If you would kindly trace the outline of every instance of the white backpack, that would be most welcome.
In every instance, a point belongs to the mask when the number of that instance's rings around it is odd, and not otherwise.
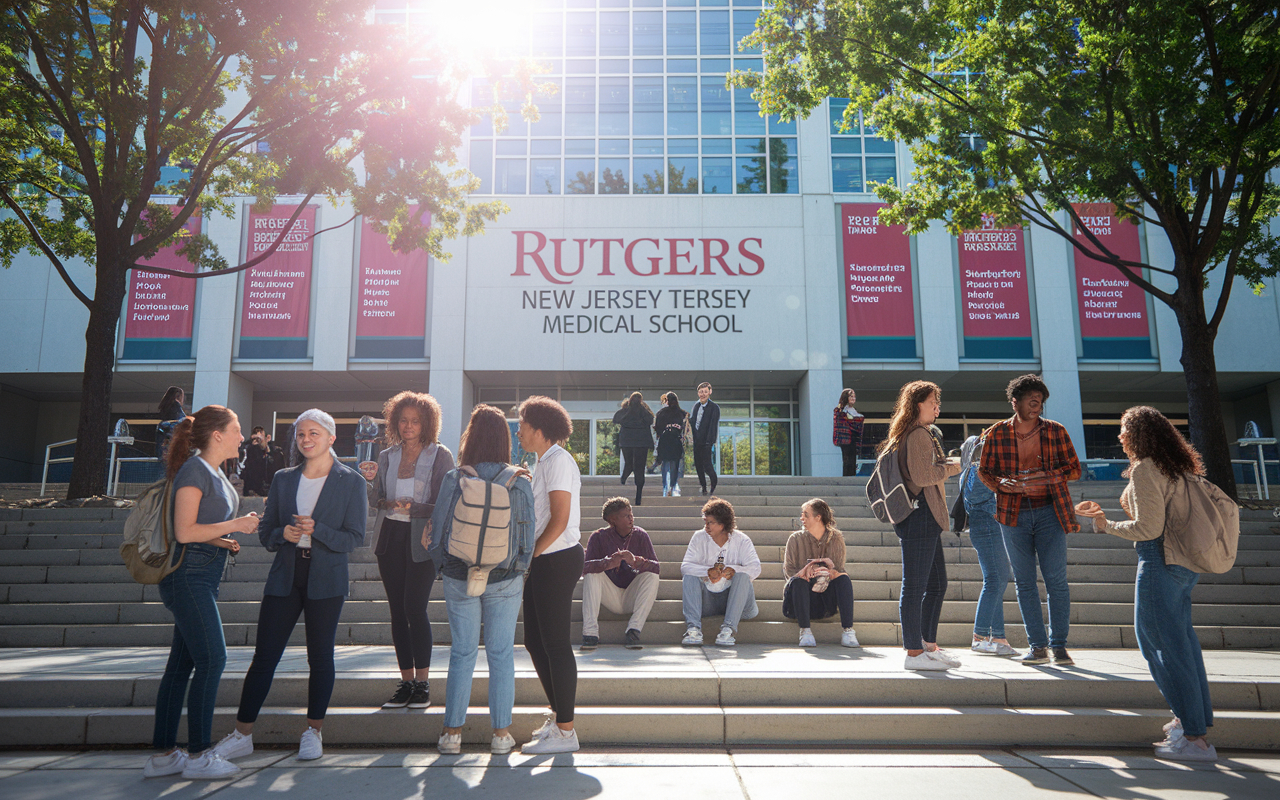
[[[491,570],[507,562],[518,547],[513,541],[513,529],[511,517],[511,488],[518,478],[515,467],[509,465],[491,481],[480,478],[473,466],[458,467],[458,497],[453,509],[450,531],[448,535],[447,552],[468,565],[467,594],[474,597],[483,594]]]

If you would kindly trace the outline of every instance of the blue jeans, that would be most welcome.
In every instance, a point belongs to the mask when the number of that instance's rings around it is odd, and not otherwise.
[[[1052,504],[1033,508],[1024,503],[1019,511],[1018,524],[1014,526],[1000,524],[1006,550],[1012,569],[1020,611],[1030,648],[1065,647],[1068,639],[1070,611],[1070,593],[1067,578],[1067,550],[1066,533],[1058,519]],[[1037,562],[1047,590],[1049,611],[1049,631],[1047,636],[1037,583]]]
[[[187,543],[181,566],[161,581],[159,587],[160,596],[166,608],[173,614],[175,624],[170,654],[157,694],[153,745],[158,751],[165,752],[174,748],[185,699],[188,707],[188,751],[194,756],[211,746],[212,724],[219,682],[226,663],[226,645],[216,598],[229,550],[205,543]]]
[[[942,529],[934,517],[927,503],[923,503],[905,519],[893,527],[900,540],[902,559],[902,576],[899,607],[903,646],[908,650],[924,650],[924,642],[936,643],[941,610],[948,584],[944,554],[940,539]]]
[[[445,727],[456,728],[463,726],[471,696],[473,674],[478,651],[482,619],[489,676],[489,705],[492,729],[499,730],[510,727],[515,696],[514,673],[514,637],[523,596],[524,576],[520,574],[508,580],[489,584],[481,596],[472,598],[466,594],[466,582],[443,576],[444,593],[452,638],[446,692]]]
[[[731,577],[729,588],[723,592],[714,593],[707,590],[700,577],[683,575],[682,588],[683,612],[687,627],[701,629],[702,616],[724,616],[724,625],[736,631],[741,620],[755,618],[759,612],[754,593],[753,581],[749,576],[739,573]]]
[[[970,539],[978,558],[983,576],[983,586],[978,600],[974,628],[975,635],[1000,639],[1005,638],[1003,596],[1010,579],[1010,569],[1008,556],[1005,550],[1000,526],[988,511],[975,511],[969,517]]]
[[[663,482],[664,493],[669,494],[674,488],[678,488],[679,482],[679,466],[681,462],[677,460],[661,461],[661,471]]]
[[[1191,593],[1199,578],[1197,573],[1177,565],[1167,565],[1164,560],[1163,536],[1154,540],[1135,543],[1139,560],[1135,591],[1135,626],[1140,651],[1148,663],[1153,679],[1174,713],[1181,720],[1185,736],[1202,736],[1213,723],[1213,711],[1200,643],[1192,625]]]

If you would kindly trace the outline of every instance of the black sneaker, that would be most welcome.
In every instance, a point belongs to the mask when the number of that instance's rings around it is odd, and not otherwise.
[[[412,694],[408,703],[408,708],[421,709],[428,708],[430,704],[429,695],[429,682],[425,681],[414,681],[412,685]]]
[[[1052,661],[1055,666],[1073,666],[1075,663],[1068,653],[1066,647],[1054,647],[1052,650]]]
[[[599,643],[599,636],[590,636],[584,635],[580,647],[580,651],[586,652],[595,650]]]
[[[1048,649],[1042,647],[1040,648],[1031,648],[1023,657],[1014,660],[1020,663],[1031,666],[1046,664],[1050,661]]]
[[[405,708],[409,703],[413,693],[413,684],[409,681],[401,681],[392,697],[388,701],[383,704],[382,708]]]
[[[624,648],[632,650],[637,650],[642,649],[642,645],[640,643],[640,632],[635,629],[628,629],[625,634],[625,641]]]
[[[708,496],[708,491],[706,488],[702,488],[701,491],[701,495],[704,496]]]

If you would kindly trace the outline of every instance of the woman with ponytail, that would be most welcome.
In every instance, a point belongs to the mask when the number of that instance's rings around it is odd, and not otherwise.
[[[226,661],[226,646],[216,600],[227,556],[240,550],[232,534],[253,532],[259,526],[256,515],[236,516],[240,497],[217,466],[225,459],[235,457],[243,437],[237,416],[224,406],[209,405],[177,424],[167,457],[167,477],[173,482],[173,527],[179,547],[173,548],[180,565],[159,583],[160,597],[175,621],[171,651],[157,695],[153,744],[156,750],[143,769],[146,777],[179,774],[188,779],[217,779],[238,773],[238,768],[211,751],[212,722],[218,686]],[[188,740],[186,752],[175,745],[185,697],[188,715]]]

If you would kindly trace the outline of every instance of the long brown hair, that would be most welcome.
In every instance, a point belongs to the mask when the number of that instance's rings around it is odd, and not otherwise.
[[[854,389],[846,388],[841,393],[836,410],[841,411],[849,405],[851,397],[855,395]]]
[[[481,463],[509,463],[511,459],[511,438],[509,425],[502,411],[492,405],[480,404],[473,409],[468,425],[462,434],[457,463],[461,466],[474,466]]]
[[[936,394],[940,402],[941,390],[936,383],[921,380],[908,383],[902,387],[899,393],[892,416],[887,437],[877,448],[877,453],[882,453],[896,446],[918,424],[919,410],[918,404]]]
[[[1124,411],[1120,423],[1127,429],[1129,448],[1137,459],[1150,460],[1163,474],[1172,479],[1187,474],[1204,475],[1204,466],[1200,455],[1164,415],[1155,408],[1147,406],[1137,406]]]
[[[441,410],[437,401],[430,394],[402,391],[385,402],[382,416],[386,421],[385,437],[388,444],[393,446],[401,443],[398,424],[404,409],[411,406],[418,410],[421,426],[420,442],[425,445],[437,441],[441,425]]]
[[[223,430],[236,419],[236,415],[229,409],[220,405],[208,405],[183,420],[176,426],[166,459],[166,478],[172,480],[184,464],[193,454],[194,449],[202,450],[208,447],[210,437],[214,432]]]

